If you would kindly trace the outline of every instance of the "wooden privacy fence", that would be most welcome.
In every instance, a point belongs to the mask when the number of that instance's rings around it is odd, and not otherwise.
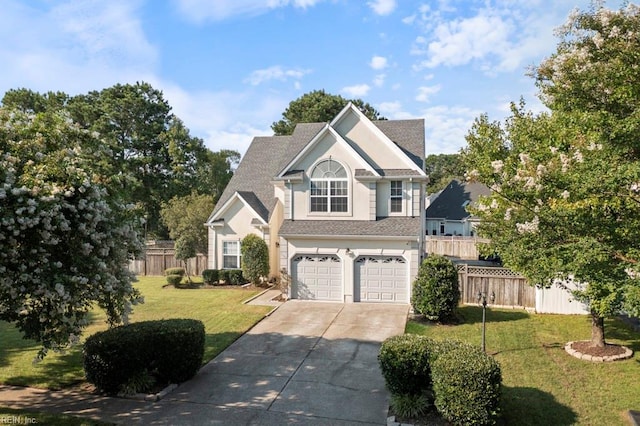
[[[175,248],[155,248],[147,247],[143,258],[132,260],[129,264],[129,270],[137,275],[162,276],[167,268],[176,267],[185,267],[184,263],[175,258]],[[201,275],[203,270],[207,268],[207,256],[198,253],[197,257],[189,259],[187,262],[189,274],[194,275]]]
[[[450,236],[426,236],[425,243],[425,251],[429,254],[436,254],[470,260],[479,260],[479,252],[476,245],[477,243],[488,242],[488,240],[474,237]]]
[[[528,308],[536,308],[536,298],[535,287],[529,285],[528,281],[520,275],[506,268],[473,266],[464,264],[457,264],[461,295],[461,302],[465,304],[478,304],[478,292],[486,293],[488,299],[493,292],[495,295],[495,301],[490,304],[496,306]]]

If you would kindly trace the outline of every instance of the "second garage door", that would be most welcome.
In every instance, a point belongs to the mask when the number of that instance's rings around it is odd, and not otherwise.
[[[341,265],[340,259],[334,255],[298,255],[292,261],[292,297],[297,299],[316,300],[343,301],[343,297]]]
[[[356,301],[367,302],[387,302],[408,303],[409,293],[407,264],[405,258],[398,256],[362,256],[355,260],[355,289]]]

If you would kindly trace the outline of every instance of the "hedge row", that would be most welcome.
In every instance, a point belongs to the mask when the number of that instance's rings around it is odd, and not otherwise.
[[[83,364],[87,380],[102,391],[111,394],[118,393],[130,380],[145,374],[153,375],[159,383],[180,383],[192,378],[201,366],[204,354],[205,331],[202,321],[190,319],[171,319],[165,320],[138,322],[96,333],[85,341],[83,353]]]
[[[390,338],[383,342],[378,358],[387,387],[396,401],[401,396],[415,397],[425,395],[430,395],[437,410],[445,419],[453,424],[494,424],[497,419],[501,385],[501,371],[497,362],[478,348],[462,342],[452,341],[437,341],[418,335],[407,334]]]
[[[214,285],[219,284],[223,281],[229,285],[240,285],[246,283],[247,281],[243,275],[242,270],[238,269],[224,269],[220,270],[214,269],[206,269],[202,271],[202,275],[204,283],[210,285]]]

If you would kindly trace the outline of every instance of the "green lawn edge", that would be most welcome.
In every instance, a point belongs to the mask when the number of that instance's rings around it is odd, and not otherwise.
[[[186,289],[176,289],[172,287],[163,287],[166,283],[165,277],[141,277],[135,285],[145,298],[145,303],[134,307],[130,322],[175,318],[194,318],[202,321],[205,326],[205,350],[203,363],[207,363],[263,318],[274,307],[243,304],[262,290],[258,289],[249,290],[240,288]],[[71,387],[86,382],[82,365],[82,345],[75,346],[62,353],[50,352],[43,361],[36,364],[32,363],[40,347],[38,343],[23,339],[20,333],[12,324],[0,321],[0,384],[34,387],[54,390]],[[91,323],[84,332],[81,340],[98,331],[107,329],[106,316],[101,310],[97,309],[91,314]]]
[[[628,409],[640,410],[640,393],[639,366],[640,334],[622,321],[614,318],[606,321],[607,342],[621,344],[634,350],[634,356],[630,360],[602,363],[594,363],[574,358],[564,351],[564,345],[569,341],[590,339],[590,317],[582,315],[555,315],[530,313],[520,310],[489,308],[487,312],[486,333],[487,353],[495,357],[501,366],[503,379],[503,391],[501,401],[501,420],[504,424],[533,425],[549,424],[558,425],[628,425]],[[458,309],[459,323],[454,325],[435,324],[417,319],[408,321],[405,332],[425,335],[440,340],[450,339],[463,341],[480,346],[482,331],[482,308],[473,306],[463,306]]]

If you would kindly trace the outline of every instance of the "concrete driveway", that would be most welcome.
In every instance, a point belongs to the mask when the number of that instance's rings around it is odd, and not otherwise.
[[[409,305],[371,304],[356,303],[352,304],[288,301],[200,370],[196,377],[178,388],[139,417],[145,424],[184,425],[238,425],[329,424],[333,425],[364,424],[385,424],[389,399],[377,362],[377,356],[381,342],[388,337],[403,333]]]

